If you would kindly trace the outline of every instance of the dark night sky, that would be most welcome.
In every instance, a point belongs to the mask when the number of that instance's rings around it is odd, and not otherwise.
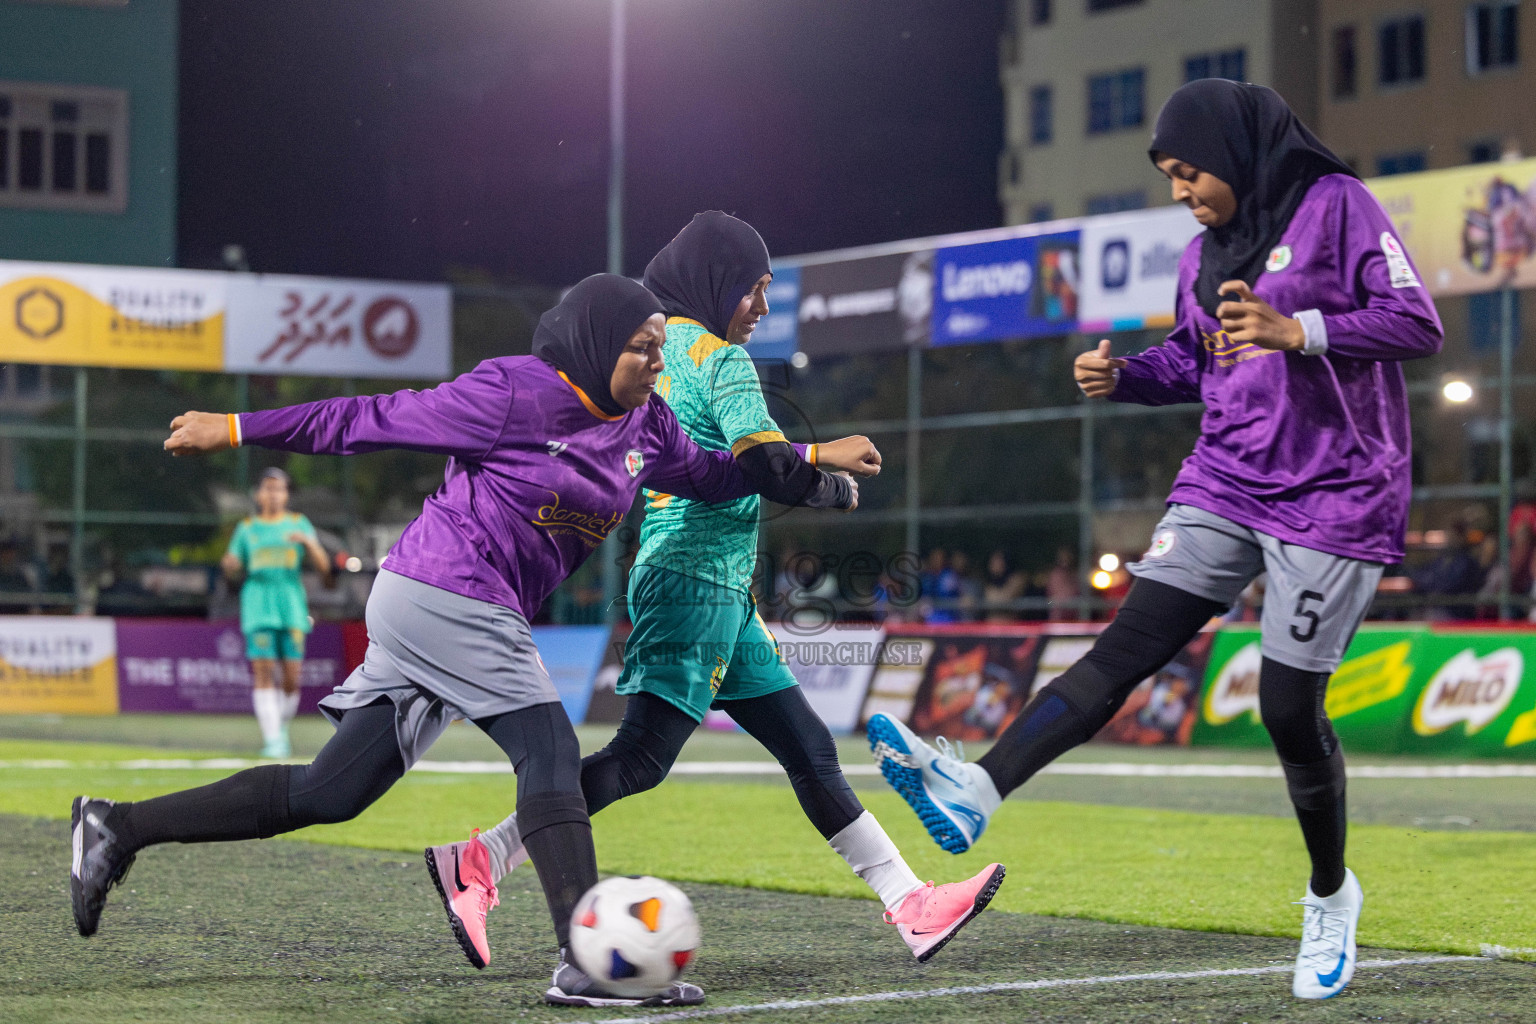
[[[561,285],[605,268],[606,241],[608,1],[604,0],[182,0],[180,262],[189,267],[215,266],[224,243],[242,243],[256,271],[440,279],[450,266],[482,267],[503,279]],[[995,163],[1003,140],[997,50],[1005,0],[629,0],[626,228],[626,271],[633,273],[699,209],[724,208],[753,222],[778,256],[998,224]]]

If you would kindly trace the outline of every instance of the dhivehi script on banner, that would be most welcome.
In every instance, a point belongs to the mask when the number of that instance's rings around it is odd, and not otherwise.
[[[115,622],[109,617],[0,616],[0,714],[115,714],[118,708]]]

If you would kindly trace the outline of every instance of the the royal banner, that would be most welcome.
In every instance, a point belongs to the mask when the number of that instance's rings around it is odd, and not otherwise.
[[[236,621],[116,619],[121,711],[130,712],[250,713],[252,678],[244,638]],[[320,622],[308,637],[301,675],[301,712],[314,712],[318,701],[346,678],[346,663],[341,623]]]
[[[114,619],[94,617],[0,616],[0,714],[114,714],[118,709],[116,639]]]
[[[1536,158],[1512,163],[1479,164],[1439,171],[1372,179],[1367,183],[1391,216],[1402,242],[1416,264],[1424,284],[1433,295],[1442,296],[1487,291],[1503,287],[1524,288],[1536,287]]]
[[[0,261],[0,361],[132,368],[212,370],[222,369],[228,277],[223,273],[106,266]]]
[[[440,285],[272,275],[233,275],[229,285],[229,310],[224,367],[228,372],[441,380],[449,374],[451,359],[451,295],[449,287]]]

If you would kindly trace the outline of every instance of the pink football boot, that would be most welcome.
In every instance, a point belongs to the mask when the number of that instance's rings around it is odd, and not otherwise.
[[[919,962],[927,962],[967,923],[985,909],[995,895],[1005,876],[1005,868],[995,862],[968,880],[936,886],[931,882],[909,894],[895,912],[886,912],[884,916],[887,923],[894,925]]]
[[[424,852],[427,869],[442,899],[453,932],[470,964],[483,970],[491,959],[484,925],[489,910],[499,904],[497,889],[490,876],[488,851],[476,834],[468,841],[427,848]]]

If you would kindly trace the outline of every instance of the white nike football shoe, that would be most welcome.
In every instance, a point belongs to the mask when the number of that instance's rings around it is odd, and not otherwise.
[[[964,762],[944,738],[936,738],[937,748],[925,742],[902,723],[886,715],[876,713],[867,724],[867,736],[873,756],[887,782],[909,803],[938,845],[955,855],[967,851],[982,835],[1001,800],[991,779],[980,766]]]
[[[1356,931],[1363,903],[1363,893],[1355,874],[1346,868],[1344,882],[1337,892],[1325,898],[1314,896],[1309,885],[1306,897],[1298,903],[1304,907],[1303,933],[1293,979],[1293,994],[1300,999],[1326,999],[1336,995],[1346,987],[1353,977],[1356,963]]]

